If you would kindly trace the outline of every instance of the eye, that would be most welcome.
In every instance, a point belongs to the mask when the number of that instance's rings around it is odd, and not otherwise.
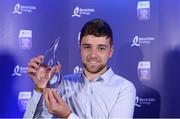
[[[90,49],[92,47],[88,46],[83,46],[84,49]]]
[[[99,47],[99,49],[98,47],[99,51],[103,51],[107,49],[104,47]]]
[[[82,49],[86,50],[90,50],[91,49],[91,45],[87,44],[83,44],[82,47]]]

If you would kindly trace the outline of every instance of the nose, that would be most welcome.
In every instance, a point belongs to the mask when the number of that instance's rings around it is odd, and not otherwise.
[[[91,49],[91,53],[90,53],[92,58],[97,57],[98,54],[97,49],[93,48]]]

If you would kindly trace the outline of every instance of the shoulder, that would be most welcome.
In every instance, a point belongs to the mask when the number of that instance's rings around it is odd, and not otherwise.
[[[128,89],[135,91],[136,90],[134,84],[132,82],[125,78],[119,75],[114,73],[113,77],[112,77],[115,81],[117,85],[119,85],[120,88],[121,86],[121,90]]]

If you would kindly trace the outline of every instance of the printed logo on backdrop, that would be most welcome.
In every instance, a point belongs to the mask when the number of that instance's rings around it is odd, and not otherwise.
[[[73,13],[72,17],[81,17],[83,15],[87,15],[88,16],[95,12],[95,9],[91,8],[85,8],[75,7]]]
[[[143,97],[136,96],[135,106],[138,107],[140,107],[144,105],[149,106],[155,102],[156,100],[156,99],[151,97],[147,98],[143,98]]]
[[[133,47],[134,46],[141,46],[143,44],[149,44],[156,39],[153,37],[140,37],[136,35],[133,39],[132,42],[131,46]]]
[[[138,75],[140,80],[142,81],[146,81],[151,80],[151,62],[149,61],[139,61],[137,71],[138,69]]]
[[[12,75],[13,76],[22,76],[22,74],[26,74],[27,72],[27,67],[21,67],[23,66],[16,65],[14,69],[14,71]]]
[[[37,9],[37,7],[35,6],[28,6],[22,5],[19,3],[17,3],[14,7],[14,9],[12,13],[15,14],[20,14],[21,15],[23,13],[31,13],[32,11]]]
[[[137,5],[137,16],[139,20],[141,20],[145,21],[150,19],[150,1],[139,1]]]
[[[32,30],[20,30],[19,33],[19,45],[20,49],[27,50],[31,49],[32,47]]]
[[[78,66],[77,65],[74,69],[73,73],[75,74],[78,73],[82,73],[83,72],[83,68],[82,68]]]
[[[28,101],[31,97],[31,92],[19,92],[18,101],[18,106],[20,110],[20,111],[24,112],[27,106]]]

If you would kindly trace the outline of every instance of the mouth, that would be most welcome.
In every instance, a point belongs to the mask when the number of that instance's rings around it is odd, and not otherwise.
[[[94,60],[90,59],[88,62],[93,65],[95,65],[99,63],[101,61],[97,60],[92,59]]]

